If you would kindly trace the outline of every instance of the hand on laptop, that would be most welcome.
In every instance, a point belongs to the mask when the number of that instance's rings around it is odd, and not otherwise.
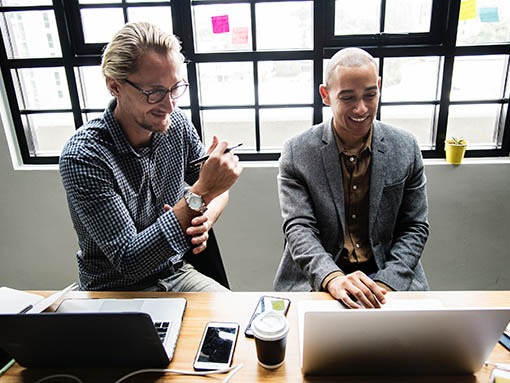
[[[361,271],[357,271],[346,275],[340,275],[328,282],[327,289],[332,296],[332,297],[342,302],[349,308],[380,308],[386,301],[384,296],[387,292],[387,290],[377,285],[374,281]]]

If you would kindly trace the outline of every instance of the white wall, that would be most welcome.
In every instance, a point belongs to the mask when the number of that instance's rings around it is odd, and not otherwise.
[[[481,163],[470,161],[456,168],[440,161],[426,162],[430,210],[431,234],[422,259],[433,290],[510,289],[510,259],[508,250],[510,218],[510,160]],[[77,279],[75,255],[77,243],[69,215],[63,190],[57,170],[13,170],[5,134],[0,125],[0,285],[23,289],[58,289]],[[232,289],[238,291],[271,290],[273,277],[281,255],[283,243],[276,180],[277,169],[274,163],[258,168],[247,163],[244,171],[231,193],[230,204],[218,223],[216,230]]]

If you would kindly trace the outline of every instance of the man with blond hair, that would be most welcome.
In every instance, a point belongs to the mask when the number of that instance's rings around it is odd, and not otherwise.
[[[207,152],[211,157],[200,166],[190,166],[190,162],[207,154],[197,133],[187,116],[176,106],[176,100],[186,92],[188,85],[182,74],[184,60],[179,42],[175,36],[166,33],[148,22],[127,23],[105,48],[102,60],[102,71],[113,99],[100,118],[89,121],[76,132],[66,144],[60,158],[61,177],[66,191],[71,217],[80,242],[77,257],[81,290],[209,291],[226,291],[225,287],[197,271],[183,256],[191,251],[197,258],[207,245],[208,233],[227,204],[229,188],[235,183],[242,170],[238,157],[227,151],[227,143],[215,137]]]

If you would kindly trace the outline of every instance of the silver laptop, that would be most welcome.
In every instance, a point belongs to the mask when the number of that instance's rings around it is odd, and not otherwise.
[[[159,335],[169,360],[173,358],[174,353],[181,327],[183,317],[186,306],[186,300],[183,298],[145,298],[141,299],[65,299],[59,306],[56,311],[59,313],[108,313],[139,312],[149,314]]]
[[[310,302],[304,301],[298,304],[298,314],[301,367],[304,375],[356,375],[360,376],[381,375],[457,375],[474,373],[480,369],[498,341],[506,325],[510,320],[510,307],[502,308],[484,308],[448,309],[433,303],[417,309],[413,303],[408,306],[392,307],[385,309],[370,310],[366,309],[354,310],[345,309],[341,304],[335,301]]]

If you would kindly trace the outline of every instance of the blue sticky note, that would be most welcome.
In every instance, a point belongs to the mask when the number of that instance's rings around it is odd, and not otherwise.
[[[499,18],[498,9],[497,7],[485,7],[479,9],[479,13],[480,21],[483,22],[499,22]]]

